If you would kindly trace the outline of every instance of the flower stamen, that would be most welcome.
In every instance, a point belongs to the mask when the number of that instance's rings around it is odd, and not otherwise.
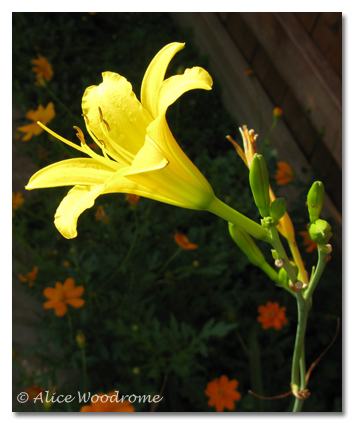
[[[134,155],[132,154],[117,143],[115,143],[113,139],[110,137],[109,132],[111,131],[108,122],[104,119],[102,111],[100,107],[98,107],[100,116],[100,125],[101,129],[109,143],[112,145],[120,156],[120,160],[118,160],[118,162],[122,162],[127,165],[131,165],[134,159]],[[110,151],[108,154],[111,155]]]
[[[86,145],[84,134],[80,128],[76,126],[73,126],[74,129],[76,129],[78,133],[76,133],[76,135],[79,139],[81,143]]]

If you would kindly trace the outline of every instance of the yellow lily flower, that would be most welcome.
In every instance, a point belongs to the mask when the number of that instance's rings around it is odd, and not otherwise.
[[[166,120],[166,110],[184,93],[193,89],[211,90],[212,86],[212,79],[208,72],[199,67],[187,68],[183,74],[164,79],[167,68],[174,55],[184,47],[184,43],[171,43],[158,52],[150,64],[143,79],[141,91],[141,103],[137,100],[130,83],[117,73],[103,72],[103,84],[87,88],[83,96],[82,107],[87,131],[102,151],[102,155],[97,155],[86,143],[81,128],[75,127],[80,142],[80,146],[63,138],[38,122],[41,127],[60,140],[90,157],[64,160],[46,167],[33,175],[25,189],[32,189],[74,185],[57,209],[55,216],[55,225],[62,235],[67,238],[77,237],[77,220],[81,213],[92,206],[99,195],[117,192],[134,194],[177,206],[192,209],[209,211],[240,226],[246,226],[246,231],[256,237],[265,238],[265,232],[260,226],[217,199],[209,183],[181,149],[171,133]]]
[[[114,192],[131,193],[181,207],[205,210],[216,196],[208,182],[182,151],[170,131],[165,116],[167,108],[185,92],[192,89],[201,89],[210,90],[212,86],[212,79],[208,72],[199,67],[186,70],[184,74],[174,76],[164,80],[165,72],[173,56],[184,47],[184,43],[171,43],[163,48],[155,57],[147,69],[142,84],[141,94],[142,104],[134,95],[131,84],[123,77],[116,73],[110,72],[103,72],[103,84],[87,88],[83,96],[82,107],[87,131],[102,150],[103,155],[99,155],[89,148],[85,141],[83,132],[76,127],[77,135],[81,142],[80,146],[62,138],[39,122],[38,124],[54,136],[90,157],[64,160],[44,168],[31,177],[26,189],[30,189],[74,185],[60,205],[55,215],[55,225],[65,238],[74,238],[77,234],[77,219],[84,210],[93,206],[96,198],[100,195]]]

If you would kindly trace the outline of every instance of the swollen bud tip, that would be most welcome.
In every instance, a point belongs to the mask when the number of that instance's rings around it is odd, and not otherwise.
[[[331,227],[326,221],[321,219],[317,219],[314,223],[311,224],[308,230],[310,238],[313,242],[315,242],[319,245],[326,245],[332,236]]]

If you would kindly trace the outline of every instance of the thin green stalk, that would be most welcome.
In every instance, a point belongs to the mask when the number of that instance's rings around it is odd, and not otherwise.
[[[301,292],[297,292],[298,322],[295,343],[292,363],[291,380],[291,388],[294,395],[300,392],[305,390],[305,377],[306,373],[304,361],[304,341],[307,323],[308,313],[308,307],[305,301]],[[301,411],[304,400],[299,398],[296,396],[294,405],[293,412],[297,412]]]
[[[233,224],[237,227],[242,229],[249,234],[257,239],[262,240],[267,240],[267,232],[262,226],[240,213],[221,201],[217,198],[215,198],[210,205],[207,210],[208,211]]]
[[[298,281],[297,280],[297,276],[295,272],[295,271],[291,265],[287,255],[281,242],[279,236],[276,226],[272,225],[271,227],[270,225],[270,236],[269,241],[273,247],[277,252],[280,258],[283,262],[284,263],[283,267],[287,273],[290,279],[293,284]]]
[[[305,299],[309,302],[318,283],[326,265],[327,258],[331,251],[331,247],[330,246],[322,245],[318,245],[318,260],[316,268],[312,276],[309,284],[307,289],[305,293]]]
[[[273,122],[265,139],[264,140],[262,145],[259,151],[261,155],[262,151],[263,153],[264,148],[270,145],[270,138],[272,134],[276,127],[277,123],[279,120],[279,118],[274,116],[274,118]]]
[[[293,411],[297,412],[301,411],[304,402],[304,398],[301,398],[306,385],[305,351],[304,347],[309,305],[303,296],[302,292],[295,292],[297,300],[298,317],[298,321],[292,362],[291,381],[291,387],[292,391],[295,396],[295,401]],[[293,284],[297,283],[297,276],[289,261],[279,237],[277,229],[275,225],[269,225],[270,233],[269,241],[280,257],[285,262],[283,266]]]
[[[170,263],[172,261],[176,258],[178,254],[184,250],[180,247],[179,247],[177,251],[168,259],[158,271],[156,274],[159,275]]]

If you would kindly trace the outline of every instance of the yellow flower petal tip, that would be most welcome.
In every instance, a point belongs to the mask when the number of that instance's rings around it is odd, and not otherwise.
[[[213,84],[212,79],[208,72],[198,66],[187,70],[182,74],[165,79],[166,70],[174,55],[184,47],[185,43],[171,43],[161,49],[153,59],[144,75],[141,91],[141,103],[133,93],[131,84],[122,76],[113,72],[103,72],[103,82],[98,86],[91,86],[86,89],[82,101],[82,107],[85,126],[101,154],[87,144],[80,128],[75,127],[80,144],[76,144],[63,138],[46,127],[46,122],[37,117],[40,131],[44,130],[76,150],[85,153],[88,157],[65,160],[48,166],[34,174],[25,188],[30,189],[63,186],[74,186],[63,200],[55,215],[55,225],[65,238],[74,238],[77,234],[77,220],[83,211],[93,206],[97,197],[102,194],[118,192],[141,196],[173,205],[193,209],[206,210],[214,200],[215,196],[210,184],[183,152],[170,131],[165,115],[168,107],[187,91],[195,89],[211,90]]]

